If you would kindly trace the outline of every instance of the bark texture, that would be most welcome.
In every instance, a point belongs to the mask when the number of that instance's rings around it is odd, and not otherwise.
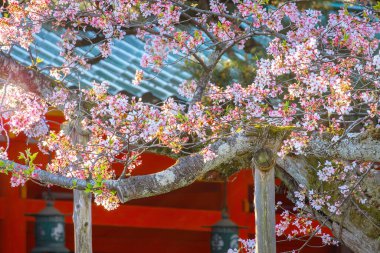
[[[320,137],[322,136],[314,136],[314,139],[310,143],[306,151],[306,154],[314,155],[315,156],[325,158],[336,158],[346,160],[354,160],[367,161],[380,162],[380,141],[378,137],[378,133],[374,132],[367,132],[362,134],[358,134],[354,137],[347,137],[343,139],[337,143],[331,143],[331,136]]]

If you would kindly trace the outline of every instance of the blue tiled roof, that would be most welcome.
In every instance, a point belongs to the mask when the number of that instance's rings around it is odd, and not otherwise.
[[[148,69],[144,69],[144,76],[145,80],[138,86],[132,84],[136,70],[140,68],[140,59],[144,51],[144,43],[133,36],[128,36],[121,40],[115,40],[112,49],[112,54],[107,58],[93,65],[89,70],[79,67],[78,70],[70,74],[64,81],[68,87],[84,87],[90,87],[93,81],[99,82],[106,81],[110,84],[110,93],[125,92],[133,96],[141,97],[151,95],[160,100],[164,100],[169,97],[178,96],[177,91],[178,85],[184,81],[191,78],[190,74],[182,70],[181,64],[171,65],[164,67],[162,71],[156,73]],[[30,48],[30,53],[23,48],[16,46],[12,48],[11,56],[22,64],[28,66],[32,65],[29,53],[43,61],[37,65],[41,69],[50,66],[61,66],[64,61],[60,54],[60,49],[57,43],[61,41],[59,33],[50,31],[46,29],[42,29],[40,33],[35,36],[35,40],[33,44]],[[85,49],[78,48],[78,52],[83,53],[87,52],[87,56],[92,57],[96,56],[99,51],[95,48],[88,53]],[[169,61],[175,61],[174,56],[170,56]],[[48,74],[48,70],[44,70],[43,73]]]
[[[144,79],[139,86],[132,84],[136,70],[141,69],[140,64],[140,60],[144,52],[144,43],[134,36],[127,36],[122,40],[113,40],[112,53],[108,58],[101,60],[89,69],[78,67],[78,71],[73,71],[69,76],[64,79],[64,83],[69,87],[77,87],[79,86],[83,88],[90,87],[94,81],[99,83],[106,80],[110,86],[109,92],[115,94],[115,93],[124,92],[133,96],[152,99],[164,100],[170,97],[174,97],[181,98],[176,91],[180,83],[191,78],[191,74],[183,70],[183,61],[179,61],[178,56],[170,55],[168,61],[176,64],[168,64],[158,74],[149,69],[144,69]],[[22,64],[27,66],[31,66],[30,54],[42,60],[37,66],[41,69],[53,66],[61,66],[65,60],[60,56],[60,48],[58,44],[61,40],[60,35],[62,32],[52,31],[44,27],[40,33],[36,34],[34,43],[30,46],[30,52],[18,46],[12,47],[11,56]],[[86,57],[94,57],[99,53],[99,49],[95,47],[90,50],[86,47],[76,49],[78,53],[82,54],[86,53]],[[258,37],[254,39],[259,43],[264,45],[268,43],[268,38]],[[49,74],[48,70],[44,70],[42,73]]]

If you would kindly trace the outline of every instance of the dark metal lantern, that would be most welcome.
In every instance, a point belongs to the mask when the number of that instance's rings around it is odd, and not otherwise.
[[[223,208],[222,213],[222,219],[211,227],[212,228],[211,233],[211,253],[226,253],[230,249],[238,249],[239,230],[239,226],[237,226],[234,222],[230,220],[227,210]]]
[[[46,202],[46,206],[41,212],[34,214],[27,214],[36,218],[35,225],[35,237],[36,247],[30,252],[35,253],[66,253],[70,252],[65,246],[65,230],[64,215],[55,208],[53,201],[49,200]]]

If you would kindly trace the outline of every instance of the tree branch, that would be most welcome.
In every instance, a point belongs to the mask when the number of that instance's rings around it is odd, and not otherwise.
[[[315,136],[307,148],[305,152],[309,155],[313,155],[317,157],[328,158],[333,158],[347,160],[356,160],[365,161],[380,162],[380,140],[375,137],[371,137],[371,132],[365,132],[365,133],[357,135],[353,137],[348,137],[335,144],[332,145],[331,138],[329,137],[319,137]]]
[[[214,170],[227,170],[233,167],[238,170],[247,164],[239,160],[245,157],[252,150],[256,148],[252,146],[251,140],[243,135],[237,135],[226,139],[218,141],[211,145],[210,149],[218,156],[211,161],[204,162],[204,156],[200,154],[195,154],[178,159],[174,165],[164,171],[148,175],[131,177],[124,180],[116,181],[110,181],[106,184],[112,189],[117,190],[121,202],[125,202],[134,199],[142,198],[166,193],[189,185],[206,174],[208,172]]]
[[[211,145],[210,150],[214,152],[218,157],[205,163],[203,154],[195,154],[178,159],[174,165],[163,171],[157,173],[141,176],[135,176],[120,180],[106,180],[104,183],[108,189],[117,191],[120,202],[126,202],[133,199],[142,198],[166,193],[189,185],[206,174],[208,172],[214,170],[228,170],[232,167],[239,170],[247,165],[246,161],[250,161],[250,159],[244,159],[245,155],[249,154],[254,148],[250,139],[242,135],[237,135],[226,139],[218,141]],[[63,175],[54,174],[44,170],[36,169],[33,173],[33,178],[43,183],[52,184],[62,187],[83,190],[87,188],[87,184],[95,185],[94,180],[86,180],[67,177]],[[5,168],[10,166],[16,170],[27,170],[27,166],[18,164],[7,160],[2,160],[1,168]]]
[[[203,155],[199,153],[179,158],[175,164],[164,171],[152,174],[141,176],[135,176],[121,180],[108,180],[104,183],[109,189],[117,191],[120,199],[123,202],[139,198],[162,194],[189,185],[209,172],[213,170],[217,170],[229,174],[240,169],[248,168],[253,153],[260,148],[264,140],[259,136],[247,136],[239,134],[225,139],[220,140],[211,145],[210,150],[214,152],[218,157],[205,163]],[[343,140],[334,147],[328,148],[329,143],[321,138],[316,138],[310,143],[309,154],[326,159],[327,158],[337,158],[349,160],[356,160],[380,162],[380,152],[369,152],[369,150],[380,151],[380,142],[369,138],[363,140],[359,136]],[[38,169],[34,171],[35,179],[44,183],[52,184],[66,188],[85,189],[88,183],[95,184],[90,180],[75,179],[61,175],[53,174],[44,170]],[[288,156],[284,158],[277,158],[276,163],[283,168],[300,184],[308,185],[307,170],[308,163],[304,158]],[[23,170],[29,168],[9,161],[1,160],[5,163],[2,167],[13,164],[14,169]]]

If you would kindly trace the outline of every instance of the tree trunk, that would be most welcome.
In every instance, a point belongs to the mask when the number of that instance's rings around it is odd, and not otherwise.
[[[78,190],[74,190],[74,211],[73,216],[75,239],[75,253],[92,253],[92,230],[91,200],[91,193],[87,193],[84,191]]]
[[[254,180],[254,196],[255,218],[256,242],[256,246],[255,253],[276,253],[275,215],[275,191],[274,160],[272,152],[267,149],[261,149],[255,153],[253,158]]]

